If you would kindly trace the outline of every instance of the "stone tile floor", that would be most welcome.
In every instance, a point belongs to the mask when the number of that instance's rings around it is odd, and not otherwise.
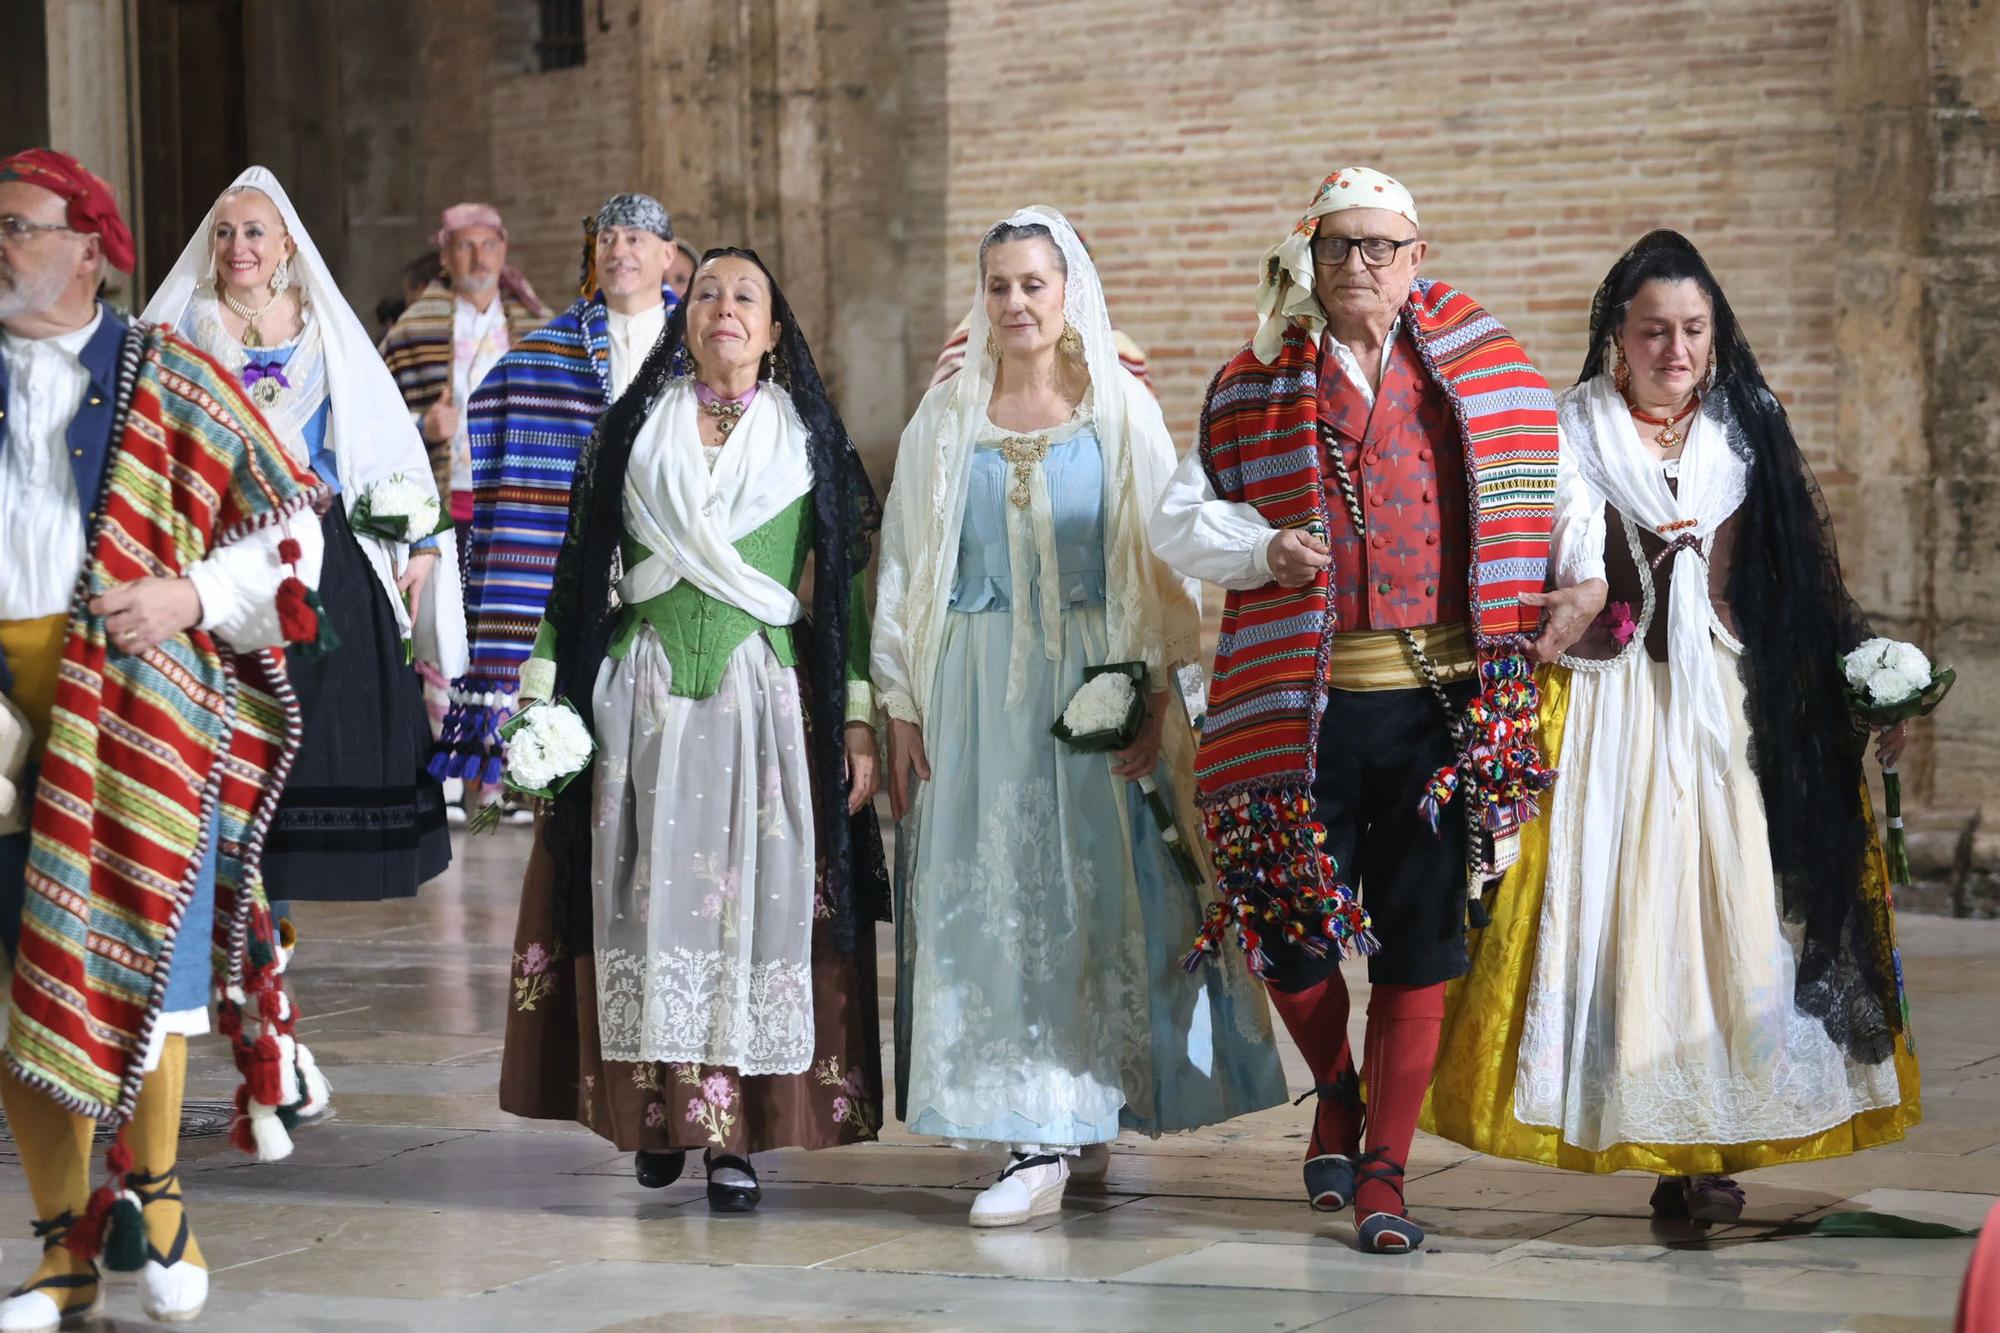
[[[336,1085],[337,1119],[301,1134],[298,1152],[282,1165],[252,1165],[214,1138],[191,1142],[185,1174],[197,1229],[217,1276],[204,1328],[219,1330],[802,1330],[1029,1329],[1136,1330],[1616,1330],[1620,1333],[1947,1329],[1971,1241],[1757,1239],[1774,1222],[1863,1207],[1975,1226],[2000,1189],[2000,923],[1906,917],[1902,935],[1925,1067],[1926,1121],[1905,1144],[1847,1159],[1747,1176],[1751,1211],[1742,1227],[1710,1232],[1659,1229],[1647,1218],[1645,1177],[1580,1177],[1481,1157],[1431,1138],[1416,1147],[1410,1193],[1433,1238],[1421,1256],[1379,1259],[1354,1252],[1350,1223],[1313,1216],[1297,1198],[1305,1111],[1282,1107],[1194,1136],[1118,1143],[1102,1189],[1073,1189],[1063,1213],[1029,1228],[983,1234],[965,1226],[966,1205],[999,1163],[888,1131],[882,1144],[762,1160],[767,1202],[755,1217],[709,1217],[697,1180],[650,1193],[631,1180],[628,1159],[582,1130],[515,1120],[494,1105],[517,878],[528,835],[509,828],[463,849],[455,871],[407,905],[303,907],[295,980],[308,1038]],[[30,1207],[17,1170],[0,1170],[0,1281],[16,1282],[31,1268]],[[214,1042],[197,1042],[190,1096],[226,1099],[235,1082]],[[113,1286],[103,1328],[146,1328],[131,1287]],[[1288,1049],[1294,1088],[1308,1080]]]

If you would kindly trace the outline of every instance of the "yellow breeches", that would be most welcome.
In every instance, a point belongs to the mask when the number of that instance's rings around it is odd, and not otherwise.
[[[1490,900],[1490,925],[1470,937],[1471,968],[1467,976],[1450,984],[1436,1075],[1420,1121],[1423,1129],[1483,1153],[1598,1174],[1627,1169],[1674,1175],[1729,1173],[1793,1162],[1835,1157],[1899,1139],[1920,1119],[1918,1062],[1907,1033],[1897,1040],[1893,1056],[1901,1095],[1899,1104],[1866,1111],[1822,1133],[1790,1140],[1728,1144],[1616,1144],[1598,1153],[1564,1141],[1556,1127],[1522,1124],[1514,1115],[1517,1059],[1535,964],[1549,846],[1549,820],[1542,817],[1522,830],[1519,859]],[[1565,667],[1542,670],[1541,734],[1546,762],[1560,770],[1571,675]],[[1886,865],[1872,824],[1863,888],[1867,909],[1882,911],[1889,891]]]

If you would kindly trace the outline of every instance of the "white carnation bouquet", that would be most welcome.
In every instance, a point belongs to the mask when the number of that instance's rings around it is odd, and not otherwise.
[[[436,494],[399,472],[379,480],[367,487],[355,505],[352,520],[355,530],[391,541],[413,543],[443,531],[449,525]]]
[[[1085,752],[1111,752],[1127,749],[1135,742],[1145,720],[1144,685],[1148,674],[1143,662],[1128,662],[1085,668],[1083,684],[1073,696],[1050,732],[1070,747]],[[1137,779],[1150,812],[1173,861],[1187,885],[1202,885],[1206,878],[1185,842],[1172,812],[1150,774]]]
[[[1937,668],[1922,650],[1909,643],[1879,637],[1869,639],[1840,659],[1854,713],[1873,727],[1888,727],[1933,712],[1956,681],[1953,668]],[[1894,765],[1884,765],[1884,795],[1889,827],[1885,847],[1892,884],[1909,884],[1910,870],[1901,810],[1900,778]]]
[[[533,702],[498,729],[507,747],[503,780],[505,787],[527,796],[551,800],[588,767],[596,746],[580,714],[565,700]],[[499,801],[484,805],[467,825],[471,832],[484,832],[498,823]]]

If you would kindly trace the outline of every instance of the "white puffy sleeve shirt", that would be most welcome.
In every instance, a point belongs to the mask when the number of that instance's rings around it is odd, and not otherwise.
[[[66,613],[88,553],[87,536],[70,462],[67,433],[91,384],[80,356],[103,316],[73,332],[44,339],[23,339],[0,333],[0,354],[6,361],[9,403],[0,450],[0,620],[31,619]],[[278,558],[279,545],[290,534],[301,547],[300,578],[317,587],[324,543],[318,522],[308,512],[286,524],[269,526],[215,551],[187,571],[203,607],[199,625],[241,651],[280,646],[284,641],[276,608],[276,590],[289,572]]]

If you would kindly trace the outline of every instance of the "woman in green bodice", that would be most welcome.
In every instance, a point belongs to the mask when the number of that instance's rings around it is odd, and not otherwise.
[[[567,698],[584,713],[598,745],[592,773],[566,787],[539,828],[518,930],[501,1104],[521,1115],[578,1120],[637,1156],[638,1179],[656,1187],[678,1178],[688,1148],[704,1148],[711,1208],[744,1212],[760,1197],[750,1154],[787,1145],[814,1148],[872,1138],[882,1118],[873,926],[885,913],[888,892],[872,805],[878,774],[866,661],[869,632],[861,582],[879,512],[864,471],[773,276],[752,251],[711,249],[634,383],[601,421],[573,479],[570,527],[534,657],[522,672],[522,698]],[[811,615],[797,593],[811,557]]]

